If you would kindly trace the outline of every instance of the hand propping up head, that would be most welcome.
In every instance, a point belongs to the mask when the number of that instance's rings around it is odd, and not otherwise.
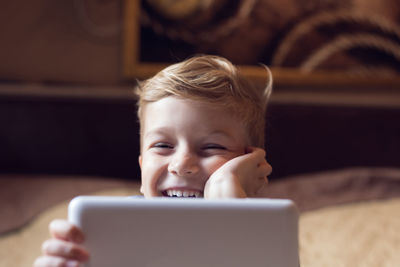
[[[237,157],[230,160],[224,164],[216,171],[211,175],[205,186],[204,193],[204,197],[209,199],[216,198],[236,198],[255,197],[259,191],[261,189],[267,184],[267,176],[271,173],[272,168],[265,158],[266,153],[263,149],[254,147],[249,147],[246,154]]]

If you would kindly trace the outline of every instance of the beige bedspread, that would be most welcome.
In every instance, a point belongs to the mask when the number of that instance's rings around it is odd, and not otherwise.
[[[301,266],[310,267],[332,266],[337,267],[346,266],[400,266],[400,197],[391,199],[370,201],[341,205],[319,209],[301,213],[299,230],[300,254]],[[29,224],[19,230],[2,235],[0,239],[0,267],[31,266],[33,261],[40,253],[40,245],[42,241],[48,238],[47,225],[53,218],[65,218],[67,213],[67,200],[44,211]],[[138,193],[136,189],[129,189],[122,188],[98,192],[97,195],[133,195]]]
[[[400,266],[400,198],[385,200],[371,201],[334,207],[303,213],[300,220],[300,258],[302,266],[320,266],[350,267],[354,266],[383,267],[395,267]]]

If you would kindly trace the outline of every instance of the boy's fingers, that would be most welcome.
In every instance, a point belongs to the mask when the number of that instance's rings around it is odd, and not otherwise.
[[[246,150],[247,153],[253,153],[260,157],[265,158],[266,154],[265,150],[261,148],[257,147],[247,147]]]
[[[35,267],[80,267],[80,263],[78,261],[72,260],[68,260],[64,258],[60,257],[48,256],[41,256],[36,259],[33,265]]]
[[[79,261],[87,261],[89,257],[87,250],[83,247],[77,244],[61,240],[55,239],[51,239],[46,241],[45,241],[42,246],[42,250],[43,254],[51,256],[56,256]]]
[[[272,170],[272,166],[267,162],[265,161],[259,165],[259,171],[260,175],[258,176],[262,177],[265,177],[271,174]]]
[[[265,161],[265,162],[260,165],[259,164],[257,175],[258,175],[254,182],[253,183],[253,187],[250,195],[253,196],[259,195],[258,194],[258,192],[267,186],[269,182],[268,179],[268,175],[272,172],[272,168],[270,164],[269,163]]]
[[[84,240],[84,236],[82,232],[79,228],[65,220],[54,220],[50,223],[49,227],[50,233],[54,238],[75,242],[78,243],[82,243]]]

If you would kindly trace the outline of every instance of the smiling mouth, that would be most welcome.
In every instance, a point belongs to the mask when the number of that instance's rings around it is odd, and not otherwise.
[[[188,190],[169,189],[162,192],[163,196],[170,197],[190,198],[199,198],[203,197],[203,193],[199,191],[189,190]]]

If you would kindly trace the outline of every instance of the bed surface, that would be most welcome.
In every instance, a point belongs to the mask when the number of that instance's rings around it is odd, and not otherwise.
[[[271,182],[264,195],[273,198],[280,197],[293,199],[297,204],[301,213],[300,218],[300,258],[302,266],[397,266],[400,262],[400,256],[397,252],[400,248],[400,187],[400,169],[378,168],[353,168],[303,175],[293,176]],[[68,201],[75,195],[84,194],[107,195],[132,195],[139,194],[139,183],[121,180],[90,177],[88,178],[73,179],[65,177],[54,178],[44,177],[34,179],[14,176],[8,180],[8,191],[13,190],[13,194],[0,194],[1,217],[8,219],[1,222],[0,249],[0,267],[17,266],[30,266],[34,258],[40,254],[40,245],[48,236],[47,225],[53,218],[66,218]],[[8,179],[3,176],[1,189],[3,192]],[[30,186],[33,190],[22,190],[21,186],[25,187]],[[8,216],[3,216],[6,210]],[[58,193],[54,194],[55,187]]]

